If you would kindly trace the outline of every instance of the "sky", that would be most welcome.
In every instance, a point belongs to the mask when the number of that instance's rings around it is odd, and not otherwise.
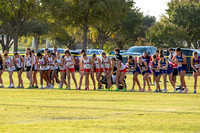
[[[136,2],[135,6],[140,8],[141,10],[144,14],[144,15],[148,15],[155,16],[157,19],[158,21],[160,17],[160,15],[165,13],[165,9],[167,9],[167,2],[169,2],[172,0],[134,0],[134,2]]]

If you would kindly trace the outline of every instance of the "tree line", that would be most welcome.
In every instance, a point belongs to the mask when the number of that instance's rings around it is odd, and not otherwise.
[[[9,51],[10,47],[14,44],[14,51],[18,51],[18,46],[19,38],[24,37],[34,37],[36,45],[36,50],[39,48],[42,38],[47,38],[53,41],[58,46],[68,47],[72,49],[75,48],[75,44],[81,43],[84,48],[100,48],[108,51],[118,46],[122,50],[134,45],[152,45],[163,48],[163,47],[182,46],[184,42],[188,43],[186,47],[193,48],[199,48],[200,28],[200,2],[197,0],[173,0],[168,3],[168,8],[165,13],[157,23],[155,16],[144,15],[136,5],[133,0],[0,0],[0,34],[1,36],[0,41],[3,51],[5,50]]]

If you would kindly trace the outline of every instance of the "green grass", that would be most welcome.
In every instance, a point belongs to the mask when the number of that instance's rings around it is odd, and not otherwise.
[[[193,90],[193,82],[192,77],[186,77],[189,88],[189,94],[158,93],[138,92],[93,91],[61,90],[53,89],[55,90],[47,90],[33,89],[29,90],[25,89],[0,89],[0,132],[16,133],[21,132],[25,133],[34,132],[32,133],[41,132],[53,133],[62,132],[60,133],[73,132],[75,133],[80,132],[137,132],[175,132],[180,133],[185,132],[192,133],[200,132],[200,94],[192,94]],[[8,74],[3,73],[4,84],[8,86]],[[132,76],[128,75],[127,80],[129,90],[131,86]],[[28,83],[25,77],[25,73],[23,74],[25,85],[28,88]],[[170,84],[168,84],[169,91],[172,92],[173,90]],[[16,72],[13,77],[15,78],[15,85],[17,85]],[[197,88],[199,90],[200,83]],[[137,85],[135,89],[138,89]],[[155,87],[151,88],[155,90]]]

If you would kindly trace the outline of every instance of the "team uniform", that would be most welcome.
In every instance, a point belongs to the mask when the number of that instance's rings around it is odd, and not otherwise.
[[[5,63],[7,67],[8,71],[14,71],[15,70],[15,66],[13,65],[12,67],[11,60],[12,57],[9,56],[8,59],[5,59]]]
[[[186,65],[184,64],[178,64],[178,72],[186,71]],[[179,62],[183,63],[184,61],[183,60],[182,53],[180,57],[177,55],[176,58],[178,61]]]
[[[102,58],[105,64],[105,71],[109,71],[107,70],[111,71],[111,66],[109,64],[108,58],[110,57],[106,57],[106,59]]]
[[[84,68],[84,72],[90,72],[91,70],[91,63],[89,59],[91,58],[88,57],[86,61],[83,57]]]
[[[16,70],[19,71],[22,69],[23,69],[23,62],[21,60],[21,56],[19,54],[19,58],[15,58],[16,66]]]
[[[120,72],[122,72],[126,73],[126,67],[120,60]]]
[[[146,67],[144,63],[143,61],[141,65],[139,62],[139,65],[141,69],[141,70],[145,70],[146,68]],[[147,73],[151,74],[151,72],[148,66],[147,65],[148,69],[147,70],[142,72],[142,76],[143,75]]]
[[[164,61],[160,60],[161,67],[165,67],[166,65],[166,60],[168,59],[164,58]],[[168,70],[168,68],[164,68],[166,69],[160,69],[162,75],[163,74],[167,74]]]
[[[66,62],[66,66],[69,67],[67,69],[71,72],[75,72],[74,64],[73,66],[72,63],[73,65],[72,56],[67,57],[69,58],[66,57],[64,58]],[[70,65],[71,65],[71,66],[70,67]]]
[[[63,66],[59,65],[58,66],[60,70],[60,72],[65,72],[66,70],[67,69]],[[58,63],[62,63],[61,60],[63,58],[58,59],[57,57],[56,59],[57,64]]]
[[[98,71],[103,72],[103,65],[101,61],[101,67],[100,69],[99,62],[99,58],[97,58],[96,62],[94,59],[94,63],[96,67],[96,72],[100,72]]]
[[[140,67],[139,69],[138,65],[136,65],[136,69],[133,69],[132,72],[134,75],[136,72],[140,72],[138,73],[141,74]],[[135,66],[134,59],[132,63],[130,62],[129,61],[130,68],[134,68]]]
[[[37,66],[36,57],[37,56],[33,55],[33,71],[37,71]]]
[[[45,60],[43,59],[46,57],[42,56],[41,60],[39,57],[39,61],[38,59],[40,66],[40,70],[47,71],[48,70],[47,66],[41,66],[45,64]]]
[[[28,57],[25,57],[26,71],[30,71],[31,70],[32,62],[32,58],[30,56],[26,56]]]
[[[52,71],[57,70],[58,69],[57,65],[53,65],[54,63],[52,55],[49,59],[49,57],[47,57],[48,61],[48,64],[51,66],[49,66]]]
[[[193,59],[193,63],[196,70],[199,70],[200,64],[200,55],[197,60],[194,58]],[[195,70],[192,71],[197,72]]]
[[[161,74],[160,69],[158,70],[154,70],[154,74],[156,77],[160,75]],[[152,61],[153,67],[154,69],[158,67],[158,60],[155,61],[157,62]]]

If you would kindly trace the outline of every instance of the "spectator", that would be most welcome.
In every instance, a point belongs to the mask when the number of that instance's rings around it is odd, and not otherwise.
[[[115,48],[114,50],[116,55],[116,58],[122,62],[123,62],[123,59],[121,55],[120,54],[120,49],[119,48]]]

